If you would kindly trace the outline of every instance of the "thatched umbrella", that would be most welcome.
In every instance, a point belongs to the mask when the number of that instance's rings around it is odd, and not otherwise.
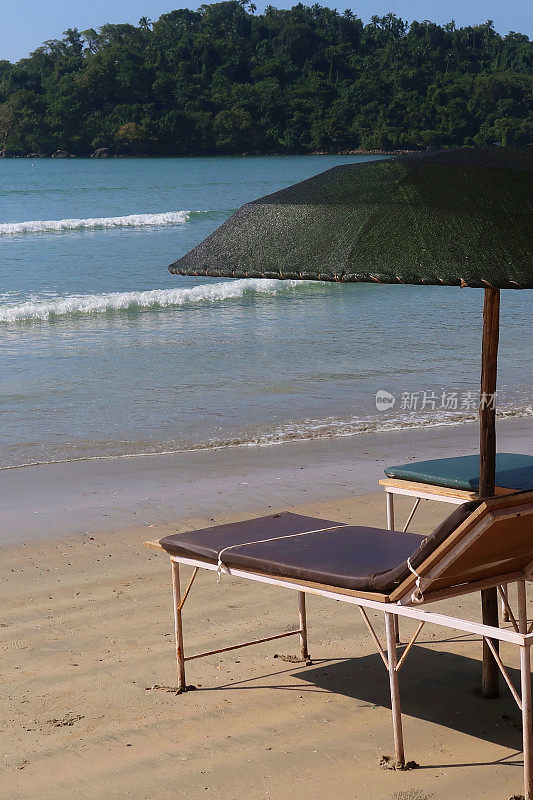
[[[368,282],[484,288],[481,396],[485,398],[496,391],[500,290],[533,288],[533,149],[493,147],[425,153],[335,167],[312,178],[244,205],[204,241],[168,268],[173,273],[198,276],[271,278],[353,282]],[[492,496],[495,488],[495,409],[491,403],[480,403],[480,470],[479,493],[482,498]],[[486,697],[498,695],[498,667],[484,641],[483,691]],[[498,625],[497,590],[491,589],[482,592],[483,622]]]

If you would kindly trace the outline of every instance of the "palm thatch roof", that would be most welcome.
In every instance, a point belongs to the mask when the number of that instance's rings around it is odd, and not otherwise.
[[[244,205],[211,235],[168,268],[175,274],[221,277],[252,277],[445,285],[505,288],[533,288],[533,148],[491,147],[424,153],[339,166],[282,190]]]

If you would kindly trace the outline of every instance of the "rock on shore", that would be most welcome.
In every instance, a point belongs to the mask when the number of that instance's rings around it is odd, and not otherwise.
[[[92,153],[90,157],[93,158],[107,158],[111,156],[110,149],[107,147],[99,147]]]

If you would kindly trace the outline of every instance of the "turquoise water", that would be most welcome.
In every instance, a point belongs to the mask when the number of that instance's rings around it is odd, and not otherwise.
[[[211,232],[241,204],[340,163],[358,161],[362,157],[308,156],[114,160],[5,160],[0,163],[0,360],[1,465],[243,444],[273,444],[286,440],[466,420],[475,414],[467,398],[477,391],[480,354],[482,291],[449,288],[190,279],[170,275],[166,267]],[[499,406],[506,415],[532,413],[532,364],[530,292],[503,291]],[[396,395],[395,408],[377,411],[374,394],[382,388]],[[441,407],[442,393],[456,393],[457,409]]]

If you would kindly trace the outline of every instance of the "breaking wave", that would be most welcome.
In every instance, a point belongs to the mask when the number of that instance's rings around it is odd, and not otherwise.
[[[269,279],[242,279],[230,281],[200,285],[192,288],[157,289],[145,291],[118,292],[83,295],[73,295],[43,300],[29,301],[17,304],[0,304],[0,323],[10,323],[53,320],[68,317],[123,312],[132,312],[151,309],[160,309],[198,303],[205,303],[237,299],[250,295],[271,295],[291,290],[307,282]]]
[[[56,220],[36,220],[32,221],[0,223],[0,236],[6,236],[26,234],[51,233],[58,233],[79,230],[150,226],[172,225],[186,223],[191,215],[190,211],[183,210],[153,214],[135,214],[123,216],[111,217],[88,218],[84,219],[72,218]]]

